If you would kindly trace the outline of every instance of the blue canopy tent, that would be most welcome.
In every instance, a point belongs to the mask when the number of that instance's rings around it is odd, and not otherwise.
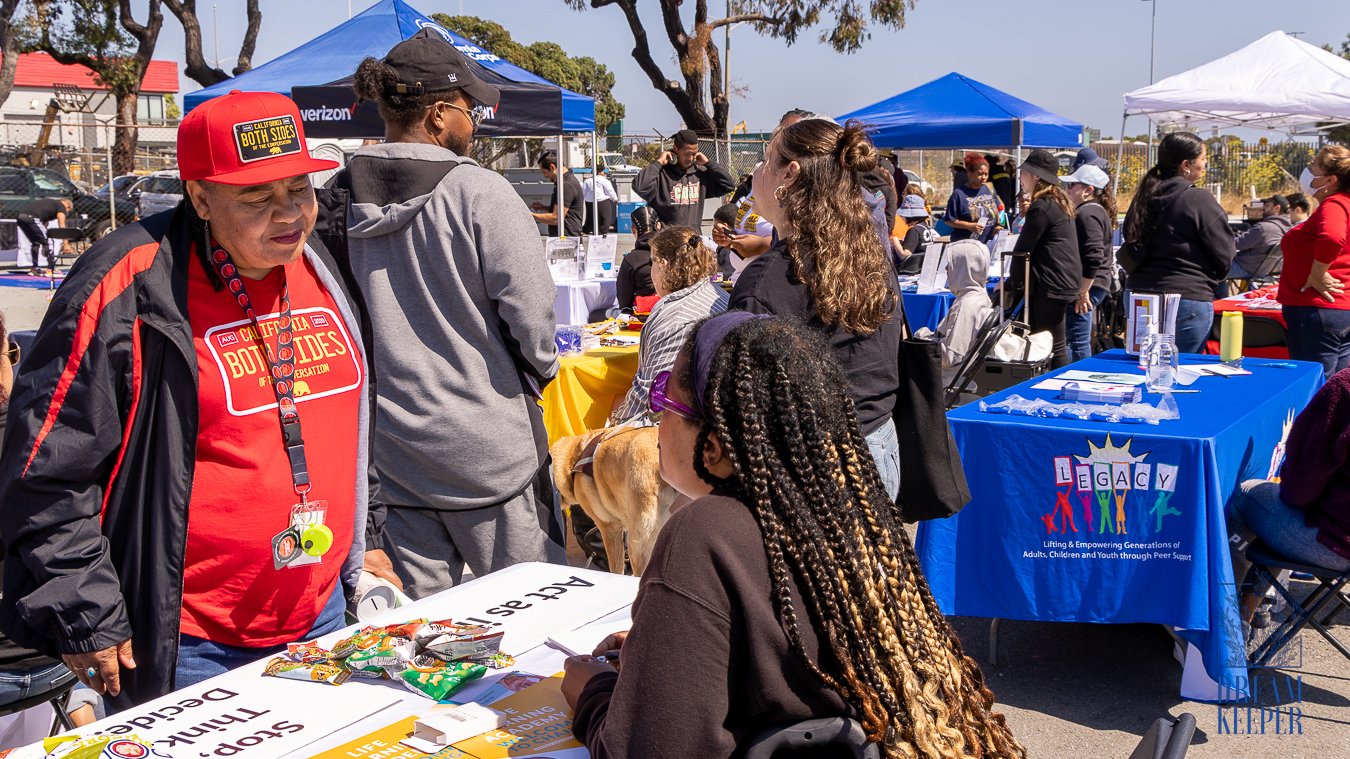
[[[954,72],[882,101],[838,117],[839,122],[855,119],[867,124],[874,143],[880,148],[903,149],[1017,148],[1063,148],[1082,144],[1083,125],[1057,115],[975,80]]]
[[[402,0],[380,0],[375,5],[322,35],[265,64],[240,75],[184,96],[187,111],[207,100],[234,90],[271,91],[289,95],[299,104],[308,137],[378,138],[384,135],[383,123],[373,102],[358,106],[349,82],[360,61],[368,56],[383,57],[393,46],[427,26],[436,30],[479,66],[478,76],[501,89],[501,101],[476,132],[481,136],[541,136],[595,131],[594,99],[555,85],[490,53],[437,24]]]

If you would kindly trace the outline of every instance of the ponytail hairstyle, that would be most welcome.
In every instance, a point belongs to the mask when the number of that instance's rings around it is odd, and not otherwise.
[[[429,93],[421,94],[397,93],[394,88],[399,82],[396,70],[379,59],[367,56],[359,65],[354,75],[353,86],[360,102],[371,101],[377,102],[384,121],[406,128],[424,119],[431,108],[439,101],[445,99],[445,93]]]
[[[1339,145],[1325,145],[1314,158],[1314,162],[1323,169],[1325,175],[1337,177],[1338,183],[1337,192],[1344,193],[1350,193],[1350,148]]]
[[[677,292],[711,278],[717,267],[715,254],[705,246],[697,231],[688,227],[673,226],[664,228],[651,239],[650,246],[652,258],[660,261],[665,267],[661,282],[668,292]]]
[[[1113,231],[1119,226],[1118,217],[1118,208],[1116,199],[1112,190],[1112,185],[1109,180],[1107,185],[1101,189],[1093,188],[1093,193],[1092,200],[1098,203],[1106,210],[1110,223],[1110,227]]]
[[[793,654],[815,678],[853,708],[868,737],[887,759],[994,757],[1020,759],[1026,754],[994,706],[994,696],[933,598],[905,529],[902,510],[889,498],[863,436],[845,378],[823,337],[813,330],[773,317],[752,318],[732,327],[718,345],[699,344],[700,333],[716,316],[695,326],[675,362],[672,381],[682,386],[704,414],[694,443],[693,466],[701,480],[736,493],[759,525],[770,577],[774,609]],[[720,441],[733,473],[724,480],[708,471],[703,457],[713,435]],[[816,630],[820,654],[809,656],[802,642],[802,628]],[[790,592],[795,579],[801,601]]]
[[[661,224],[658,217],[652,208],[644,205],[633,210],[631,216],[631,220],[634,236],[640,236],[656,230],[660,228]]]
[[[1188,132],[1173,132],[1164,136],[1158,146],[1158,162],[1145,175],[1132,201],[1125,220],[1124,238],[1127,243],[1144,243],[1150,237],[1148,204],[1156,194],[1159,186],[1166,180],[1178,175],[1183,161],[1195,161],[1204,153],[1205,143],[1195,134]]]
[[[839,326],[854,334],[872,334],[890,317],[896,306],[892,267],[884,251],[859,185],[859,175],[876,168],[877,152],[860,124],[851,121],[845,127],[823,119],[805,119],[782,129],[770,145],[775,146],[765,158],[783,164],[796,160],[801,170],[795,180],[784,186],[778,199],[794,234],[785,242],[797,278],[809,286],[819,320],[830,326]]]

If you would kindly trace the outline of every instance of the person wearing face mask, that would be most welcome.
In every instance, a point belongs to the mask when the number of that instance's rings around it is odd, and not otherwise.
[[[466,157],[477,121],[474,105],[495,106],[499,91],[476,77],[468,59],[433,30],[424,30],[394,47],[383,60],[365,58],[354,76],[358,95],[378,102],[386,127],[386,143],[361,148],[333,183],[350,190],[349,253],[352,275],[371,312],[377,396],[374,459],[388,513],[386,529],[396,568],[412,598],[420,598],[459,583],[466,563],[476,577],[522,561],[564,562],[562,522],[554,497],[538,391],[557,374],[555,288],[543,256],[534,219],[505,178]]]
[[[1183,353],[1201,353],[1213,323],[1213,302],[1218,283],[1226,277],[1236,252],[1234,239],[1224,211],[1212,194],[1194,184],[1204,176],[1207,164],[1205,142],[1189,131],[1165,134],[1158,146],[1158,163],[1145,174],[1126,215],[1123,246],[1118,257],[1128,274],[1128,289],[1133,293],[1180,294],[1175,333],[1176,347]]]
[[[1290,230],[1281,242],[1284,261],[1277,299],[1283,306],[1283,314],[1288,327],[1288,341],[1291,359],[1321,362],[1328,377],[1350,365],[1350,293],[1345,292],[1345,283],[1350,281],[1350,148],[1330,145],[1323,148],[1302,174],[1300,182],[1307,197],[1315,198],[1319,205],[1306,221]]]
[[[1066,337],[1071,363],[1092,356],[1092,336],[1094,311],[1104,300],[1114,281],[1114,262],[1111,239],[1116,225],[1117,209],[1108,174],[1097,166],[1086,162],[1063,180],[1066,194],[1075,207],[1074,224],[1084,276],[1077,298],[1066,311]]]

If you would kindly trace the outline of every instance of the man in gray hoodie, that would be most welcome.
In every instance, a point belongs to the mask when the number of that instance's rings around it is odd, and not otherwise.
[[[348,228],[351,273],[369,308],[377,400],[374,456],[388,513],[386,529],[396,568],[413,598],[423,597],[460,582],[465,563],[477,577],[523,560],[565,563],[562,529],[548,466],[547,441],[537,396],[558,370],[552,306],[556,293],[530,211],[504,178],[465,157],[482,108],[497,105],[497,89],[477,79],[464,56],[433,30],[426,29],[394,47],[383,61],[367,57],[354,75],[360,97],[378,102],[386,124],[386,144],[362,147],[331,183],[350,192]]]

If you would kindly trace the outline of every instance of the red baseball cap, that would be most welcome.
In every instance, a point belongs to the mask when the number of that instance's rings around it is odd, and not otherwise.
[[[302,122],[297,106],[288,96],[269,92],[244,92],[235,90],[226,95],[214,98],[196,107],[179,124],[177,141],[180,176],[182,180],[203,180],[233,185],[256,185],[339,167],[336,161],[311,158],[304,136]]]

